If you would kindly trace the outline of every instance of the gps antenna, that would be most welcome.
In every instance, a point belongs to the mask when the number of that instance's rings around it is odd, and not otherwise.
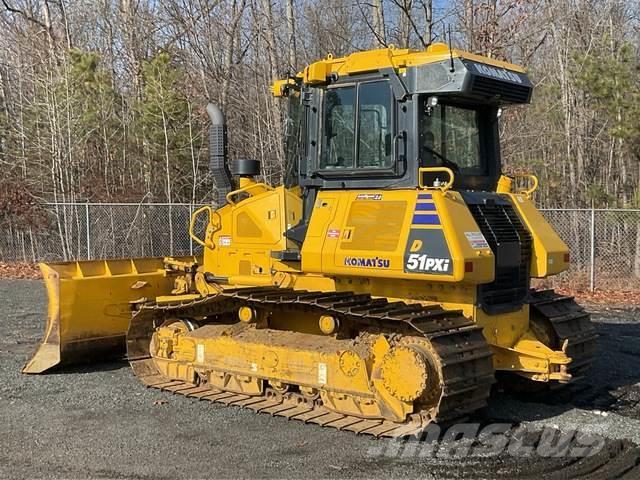
[[[455,72],[454,59],[452,49],[451,25],[449,23],[448,28],[448,35],[450,55],[450,71],[451,73]]]

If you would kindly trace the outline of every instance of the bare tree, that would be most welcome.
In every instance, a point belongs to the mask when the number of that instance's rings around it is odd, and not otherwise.
[[[296,32],[295,11],[294,0],[285,0],[286,9],[287,27],[288,49],[288,56],[289,68],[291,71],[295,71],[297,64]]]
[[[384,8],[382,0],[373,0],[371,7],[373,12],[373,21],[372,30],[376,40],[379,45],[383,47],[387,46],[386,37],[385,21],[384,12]]]
[[[541,176],[540,199],[546,205],[579,206],[623,206],[640,204],[640,83],[636,73],[640,65],[640,7],[631,0],[553,0],[456,0],[445,6],[426,0],[166,0],[157,3],[146,0],[63,0],[0,0],[0,165],[7,174],[0,178],[0,192],[10,183],[37,200],[122,200],[159,199],[207,201],[213,192],[205,173],[207,118],[203,108],[209,100],[220,103],[228,115],[231,156],[252,156],[262,161],[266,180],[277,182],[281,177],[283,161],[283,105],[269,94],[271,82],[317,59],[391,45],[424,49],[434,38],[434,25],[451,25],[455,44],[493,58],[527,65],[537,87],[531,107],[507,109],[501,119],[502,157],[507,169],[533,170]],[[167,55],[179,78],[172,87],[188,105],[180,127],[168,120],[151,133],[144,124],[145,109],[151,104],[142,67],[161,53]],[[61,224],[60,235],[72,250],[71,234]]]

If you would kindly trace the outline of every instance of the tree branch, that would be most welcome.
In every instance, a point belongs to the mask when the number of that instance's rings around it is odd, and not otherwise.
[[[10,5],[7,0],[2,0],[2,4],[9,13],[17,14],[21,16],[28,21],[33,23],[39,26],[47,31],[51,35],[50,27],[43,22],[29,15],[25,12]]]

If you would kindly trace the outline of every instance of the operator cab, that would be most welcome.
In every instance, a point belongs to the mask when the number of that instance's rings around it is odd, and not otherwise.
[[[450,180],[446,170],[424,172],[419,169],[427,167],[444,167],[454,173],[453,188],[457,190],[495,192],[501,172],[498,121],[499,113],[504,106],[530,102],[533,85],[520,67],[458,51],[450,51],[446,45],[434,44],[425,51],[388,49],[358,53],[339,59],[330,58],[310,65],[297,78],[275,83],[275,94],[287,95],[290,101],[287,130],[286,186],[299,185],[303,191],[305,212],[310,212],[318,190],[343,189],[401,189],[438,186]],[[290,239],[303,238],[304,232],[291,232]]]

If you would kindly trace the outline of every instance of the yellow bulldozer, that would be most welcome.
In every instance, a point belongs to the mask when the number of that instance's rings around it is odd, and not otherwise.
[[[531,278],[547,278],[569,268],[569,250],[531,201],[538,182],[534,175],[502,176],[499,143],[499,116],[506,106],[530,103],[533,86],[523,68],[435,43],[422,51],[393,48],[364,51],[314,62],[296,75],[273,83],[273,95],[287,99],[285,185],[274,186],[258,181],[261,166],[254,160],[227,161],[225,117],[217,107],[209,104],[211,169],[217,186],[217,208],[206,206],[194,212],[188,234],[204,249],[201,257],[81,261],[41,265],[50,303],[45,337],[23,372],[40,373],[58,365],[101,360],[125,352],[136,376],[148,387],[358,433],[394,437],[417,434],[432,422],[451,422],[484,407],[497,376],[504,382],[546,386],[566,384],[582,376],[593,358],[596,334],[589,315],[569,297],[531,288]]]

